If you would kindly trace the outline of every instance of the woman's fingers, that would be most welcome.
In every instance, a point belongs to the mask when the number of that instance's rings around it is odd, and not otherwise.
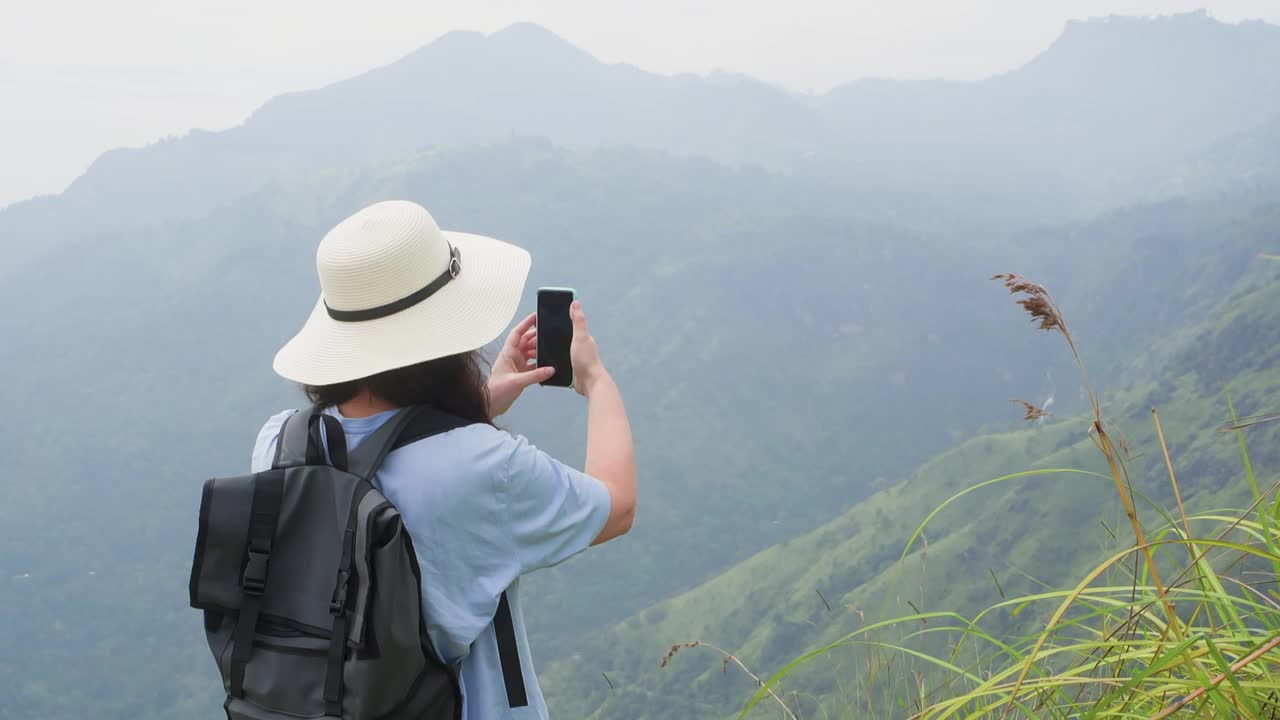
[[[572,302],[570,309],[570,314],[575,336],[585,336],[589,334],[586,317],[580,301],[576,300]]]
[[[522,385],[526,387],[549,379],[554,373],[554,369],[549,367],[539,368],[530,367],[529,371],[520,375]]]
[[[536,313],[528,316],[514,327],[508,337],[501,356],[510,358],[511,365],[519,365],[519,359],[527,356],[531,350],[536,351]]]
[[[519,339],[520,344],[524,345],[536,340],[537,335],[537,331],[536,327],[529,327],[520,334]]]
[[[511,331],[507,340],[507,345],[518,345],[529,332],[536,332],[536,313],[532,313],[517,324]]]

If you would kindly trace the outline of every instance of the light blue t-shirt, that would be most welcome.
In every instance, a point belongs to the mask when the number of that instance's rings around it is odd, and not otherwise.
[[[489,426],[471,425],[414,442],[387,455],[374,483],[400,512],[414,544],[422,572],[422,595],[428,632],[437,650],[448,663],[460,663],[465,720],[545,720],[548,716],[528,646],[518,580],[524,574],[559,563],[587,548],[602,530],[610,512],[610,497],[603,483],[561,463],[519,437]],[[527,707],[509,709],[492,621],[502,592],[507,591],[529,703]],[[282,423],[294,410],[273,416],[259,432],[252,459],[252,472],[270,469]],[[332,408],[326,411],[341,421],[349,448],[355,447],[394,414],[394,410],[363,418],[346,418]]]

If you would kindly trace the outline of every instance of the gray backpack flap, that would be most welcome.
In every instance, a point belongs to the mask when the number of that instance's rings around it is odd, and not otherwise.
[[[344,720],[460,720],[462,707],[457,668],[440,661],[427,634],[422,612],[420,568],[399,512],[372,484],[377,468],[409,428],[414,440],[463,425],[465,421],[421,408],[402,409],[349,455],[339,421],[312,409],[296,413],[284,423],[272,469],[251,475],[211,479],[204,484],[190,587],[191,605],[204,611],[205,630],[228,696],[224,707],[229,720],[279,720],[302,718],[340,718]]]

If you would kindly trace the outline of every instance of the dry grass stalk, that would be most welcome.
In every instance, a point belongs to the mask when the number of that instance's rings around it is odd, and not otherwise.
[[[1016,303],[1026,311],[1041,330],[1060,332],[1066,341],[1080,370],[1094,418],[1087,433],[1105,459],[1134,534],[1136,544],[1141,550],[1170,627],[1181,638],[1181,623],[1167,594],[1137,515],[1127,474],[1123,467],[1123,459],[1128,453],[1119,449],[1104,427],[1097,397],[1089,381],[1087,370],[1061,311],[1046,288],[1015,273],[996,274],[990,279],[1000,281],[1011,294],[1024,296]],[[1032,662],[1046,638],[1042,638],[1028,658],[1017,680],[1004,714],[1006,718],[1013,709],[1013,700],[1026,679]]]
[[[689,648],[705,647],[721,654],[722,658],[722,672],[726,672],[730,663],[737,665],[741,670],[753,679],[757,686],[765,689],[781,708],[789,720],[798,720],[798,716],[792,711],[778,694],[764,680],[754,673],[736,656],[714,645],[704,641],[695,640],[683,643],[673,644],[660,663],[661,668],[667,667],[676,654],[682,649]]]
[[[1153,420],[1157,433],[1157,437],[1162,450],[1167,469],[1169,474],[1178,509],[1182,520],[1185,536],[1189,541],[1192,537],[1191,530],[1185,509],[1171,458],[1156,408],[1152,407],[1152,414]],[[1189,545],[1188,549],[1194,558],[1194,545]]]
[[[1228,677],[1226,673],[1222,673],[1215,676],[1208,685],[1198,688],[1167,707],[1157,714],[1152,716],[1152,720],[1160,720],[1173,714],[1185,706],[1195,701],[1218,686]],[[1243,658],[1230,665],[1229,669],[1232,675],[1280,645],[1280,635],[1272,639]]]
[[[1280,413],[1275,414],[1259,415],[1239,418],[1235,421],[1224,424],[1218,428],[1218,432],[1234,432],[1241,429],[1271,422],[1280,421]]]

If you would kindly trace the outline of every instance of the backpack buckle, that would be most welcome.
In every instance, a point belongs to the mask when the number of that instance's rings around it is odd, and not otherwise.
[[[257,551],[250,549],[248,553],[248,558],[242,579],[242,587],[245,592],[256,595],[260,595],[264,592],[270,553]]]
[[[350,575],[349,571],[343,569],[338,571],[335,589],[330,604],[330,611],[332,615],[340,615],[345,612],[349,591],[349,583]]]

